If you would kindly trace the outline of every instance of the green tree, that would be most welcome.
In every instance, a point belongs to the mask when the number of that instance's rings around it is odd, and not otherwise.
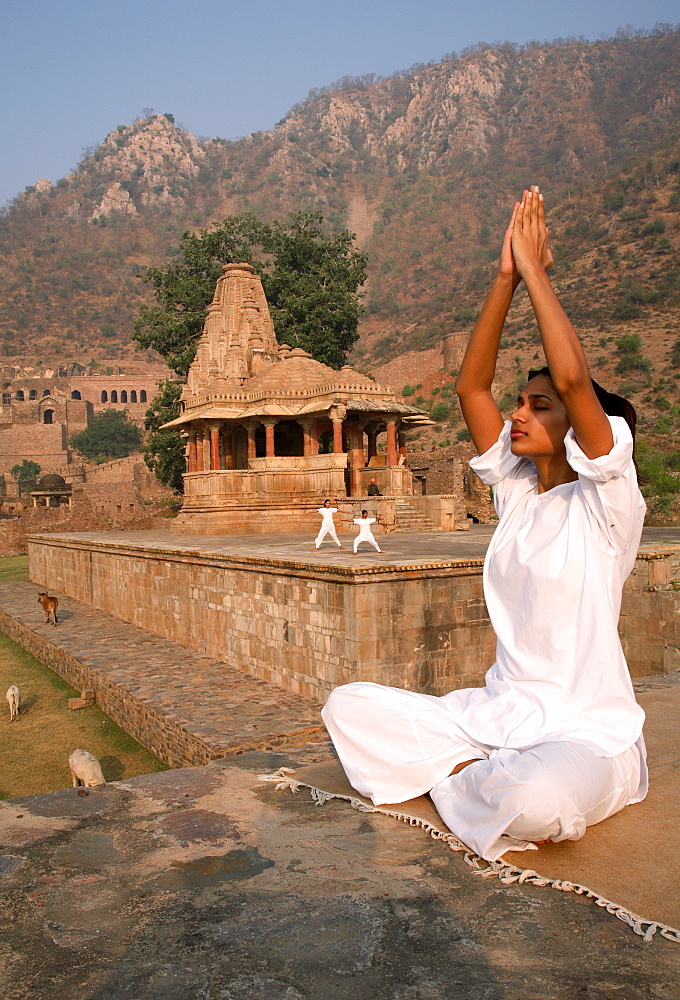
[[[196,234],[185,232],[181,239],[179,260],[164,267],[149,267],[143,279],[154,287],[156,304],[142,307],[135,325],[134,341],[159,352],[180,377],[186,377],[222,265],[229,262],[249,262],[261,276],[279,341],[308,350],[316,359],[339,369],[358,338],[358,320],[363,310],[359,289],[366,277],[366,255],[354,248],[353,235],[346,230],[327,235],[321,213],[308,211],[293,213],[287,223],[263,223],[251,214],[229,217],[220,224]]]
[[[141,444],[142,436],[140,430],[127,416],[127,411],[119,411],[112,409],[107,409],[96,415],[86,429],[71,436],[69,445],[86,458],[99,461],[108,461],[125,457],[139,449]]]
[[[20,494],[22,487],[34,483],[41,471],[41,466],[37,463],[30,460],[23,460],[22,464],[17,464],[10,469],[10,474],[17,479],[19,492]]]
[[[162,425],[178,415],[178,401],[183,386],[180,381],[167,381],[159,384],[160,392],[154,399],[145,416],[146,439],[143,451],[146,464],[155,474],[159,480],[179,492],[184,488],[182,476],[185,470],[184,451],[184,443],[178,432],[168,429],[161,429]]]

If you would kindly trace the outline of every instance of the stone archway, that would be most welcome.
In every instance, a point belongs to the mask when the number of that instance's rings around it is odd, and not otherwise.
[[[275,455],[278,457],[300,457],[304,455],[304,438],[302,425],[296,421],[292,420],[288,421],[278,421],[274,427]]]

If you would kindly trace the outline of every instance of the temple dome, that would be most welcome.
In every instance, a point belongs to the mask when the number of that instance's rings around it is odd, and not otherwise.
[[[38,489],[46,489],[58,487],[66,485],[66,480],[60,475],[52,473],[53,474],[47,474],[41,477],[37,484]]]

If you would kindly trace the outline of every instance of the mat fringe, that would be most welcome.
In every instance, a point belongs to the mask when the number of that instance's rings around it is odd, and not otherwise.
[[[440,830],[427,821],[408,814],[367,803],[357,797],[335,793],[330,793],[294,778],[295,770],[284,767],[270,775],[259,775],[258,780],[275,784],[276,789],[287,790],[296,793],[302,788],[308,789],[314,802],[319,806],[333,799],[346,800],[357,811],[369,813],[380,813],[422,829],[430,835],[432,839],[444,842],[452,851],[463,853],[464,860],[474,874],[484,878],[497,877],[503,884],[526,883],[584,896],[626,924],[647,943],[651,942],[655,934],[676,943],[680,943],[680,931],[665,924],[643,918],[632,911],[604,897],[585,886],[565,880],[547,878],[531,869],[521,869],[503,861],[487,862],[470,849],[450,832]]]

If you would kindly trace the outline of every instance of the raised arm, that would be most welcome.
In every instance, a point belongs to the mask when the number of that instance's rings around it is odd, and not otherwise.
[[[498,272],[471,335],[456,384],[456,389],[464,419],[478,453],[482,454],[496,442],[503,426],[503,419],[491,392],[502,330],[515,291],[521,279],[515,265],[511,243],[515,219],[521,205],[518,201],[514,207],[511,220],[504,237]]]
[[[530,191],[525,191],[521,204],[515,215],[512,236],[512,250],[516,268],[526,286],[538,324],[545,356],[554,386],[561,396],[578,443],[588,458],[596,458],[608,453],[613,445],[611,426],[594,392],[585,355],[574,329],[558,300],[543,263],[548,233],[545,222],[544,199],[537,186],[533,186]]]

